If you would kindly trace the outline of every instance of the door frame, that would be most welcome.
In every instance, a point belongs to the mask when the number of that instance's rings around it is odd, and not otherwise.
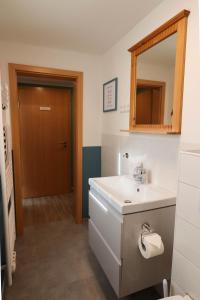
[[[75,139],[74,151],[75,165],[73,169],[75,182],[74,183],[74,214],[75,222],[78,224],[82,223],[82,147],[83,125],[82,123],[83,119],[83,72],[74,71],[51,68],[26,65],[9,63],[8,66],[9,70],[10,92],[11,118],[12,140],[13,159],[14,177],[15,206],[16,212],[16,229],[17,235],[23,235],[24,228],[23,219],[22,193],[21,174],[22,167],[21,160],[20,137],[20,130],[19,107],[18,95],[17,76],[20,75],[24,75],[53,78],[63,78],[74,81],[75,85],[74,110],[75,111],[74,116],[74,141]]]

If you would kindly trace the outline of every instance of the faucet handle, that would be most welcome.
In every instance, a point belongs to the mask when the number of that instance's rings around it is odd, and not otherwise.
[[[144,184],[148,182],[148,175],[147,170],[143,167],[143,163],[141,162],[137,164],[134,169],[133,176],[133,177],[137,183]]]
[[[134,173],[139,174],[137,173],[142,173],[143,169],[144,171],[143,164],[142,162],[138,163],[137,163],[134,169]]]
[[[143,162],[137,162],[136,167],[137,168],[143,168]]]

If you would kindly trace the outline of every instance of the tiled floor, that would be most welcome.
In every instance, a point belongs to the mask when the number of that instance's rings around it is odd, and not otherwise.
[[[25,199],[23,200],[24,214],[24,224],[26,227],[29,226],[39,226],[43,224],[64,220],[68,219],[72,214],[72,213],[73,194],[67,194],[63,195],[62,195],[47,197],[33,198]]]
[[[49,220],[49,222],[42,222],[42,214],[39,219],[33,217],[32,225],[28,224],[28,216],[24,235],[22,238],[18,238],[16,243],[17,257],[17,269],[13,279],[13,286],[6,289],[5,300],[116,300],[117,298],[88,245],[88,237],[87,222],[81,225],[75,225],[71,215],[67,213],[67,217],[63,220]],[[152,300],[160,298],[153,289],[149,289],[126,298],[124,299],[145,300],[147,299]],[[63,201],[68,201],[67,207],[70,203],[70,198],[66,200],[64,196]],[[43,207],[43,213],[45,216],[45,207]],[[31,216],[31,210],[29,210],[29,216]],[[33,215],[35,209],[33,204]]]

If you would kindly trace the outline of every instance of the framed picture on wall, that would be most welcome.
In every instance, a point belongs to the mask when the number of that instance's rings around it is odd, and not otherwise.
[[[118,78],[115,78],[103,84],[103,112],[117,111],[117,98],[118,82]]]

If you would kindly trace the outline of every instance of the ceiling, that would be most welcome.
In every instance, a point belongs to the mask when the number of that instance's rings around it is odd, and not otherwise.
[[[0,0],[0,40],[21,42],[35,45],[39,45],[56,48],[66,49],[70,49],[83,52],[99,54],[104,52],[113,45],[130,30],[156,6],[164,0],[71,0]]]

